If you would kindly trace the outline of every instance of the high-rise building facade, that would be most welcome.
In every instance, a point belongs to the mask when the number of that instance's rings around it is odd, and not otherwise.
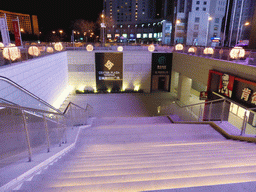
[[[153,19],[154,19],[156,12],[155,6],[155,2],[156,0],[120,0],[104,0],[104,8],[106,16],[110,17],[112,19],[118,24],[122,24],[133,23],[131,24],[143,22]]]
[[[164,13],[157,13],[157,6],[161,5],[162,6],[167,4],[165,3],[173,0],[165,0],[158,2],[155,0],[104,0],[103,2],[104,12],[106,20],[102,22],[107,22],[107,18],[111,20],[111,27],[106,23],[106,37],[108,41],[131,42],[143,43],[154,42],[162,42],[165,44],[170,44],[172,26],[170,24],[162,15],[159,15]],[[167,13],[169,9],[165,9],[164,12]]]
[[[37,35],[39,34],[39,30],[37,16],[33,15],[32,18],[32,22],[31,24],[31,19],[30,15],[26,14],[17,13],[6,11],[0,10],[0,17],[5,17],[6,14],[7,23],[9,31],[13,33],[14,31],[12,21],[17,19],[18,17],[21,31],[22,32],[30,34],[36,34]],[[32,28],[34,29],[34,33],[33,32]]]
[[[192,3],[191,10],[188,15],[187,40],[186,44],[190,45],[213,46],[217,46],[219,45],[222,38],[223,34],[221,33],[222,21],[225,15],[226,9],[226,4],[227,0],[193,0]]]
[[[233,46],[237,44],[242,41],[251,39],[250,38],[250,34],[253,18],[253,17],[255,10],[256,1],[254,0],[229,0],[229,5],[230,3],[229,10],[229,25],[227,25],[226,41],[228,46]]]

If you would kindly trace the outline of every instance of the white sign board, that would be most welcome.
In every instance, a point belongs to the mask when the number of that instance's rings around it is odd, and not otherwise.
[[[3,43],[6,47],[7,46],[10,44],[10,40],[8,28],[7,23],[5,18],[0,18],[0,27],[2,38]]]

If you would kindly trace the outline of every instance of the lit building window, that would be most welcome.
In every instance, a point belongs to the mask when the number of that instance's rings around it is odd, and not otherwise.
[[[154,38],[157,38],[158,37],[156,32],[155,34],[154,32]]]
[[[112,37],[111,34],[107,34],[107,38],[111,38]]]
[[[121,35],[125,38],[127,38],[127,34],[125,34]]]
[[[143,35],[143,38],[147,38],[148,36],[147,32],[146,34],[145,32]]]
[[[152,38],[153,36],[153,34],[151,33],[149,33],[149,38]]]
[[[137,34],[136,36],[137,38],[141,38],[141,34]]]

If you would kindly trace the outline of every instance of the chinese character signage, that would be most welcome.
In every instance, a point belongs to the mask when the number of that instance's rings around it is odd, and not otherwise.
[[[209,93],[211,92],[215,92],[219,94],[227,97],[234,101],[243,105],[250,108],[256,107],[256,83],[248,80],[242,79],[238,77],[233,76],[229,74],[223,73],[216,71],[211,70],[209,74],[208,89],[207,89]],[[215,98],[209,98],[212,99],[217,99]]]
[[[123,53],[95,53],[96,71],[96,84],[97,90],[104,90],[121,89],[122,85],[123,73]]]
[[[172,66],[172,53],[152,53],[152,75],[169,75],[171,74]]]

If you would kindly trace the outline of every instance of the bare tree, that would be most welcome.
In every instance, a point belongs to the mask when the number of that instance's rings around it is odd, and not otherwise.
[[[73,29],[78,32],[86,38],[86,43],[89,36],[90,38],[94,33],[95,27],[96,27],[94,22],[87,21],[82,19],[78,19],[80,20],[76,20],[73,25]]]

